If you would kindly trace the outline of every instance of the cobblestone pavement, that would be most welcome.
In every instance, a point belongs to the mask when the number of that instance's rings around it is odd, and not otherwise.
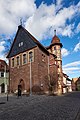
[[[73,93],[69,93],[65,95],[59,96],[54,96],[38,95],[33,96],[35,95],[33,95],[28,97],[24,96],[20,97],[22,98],[18,98],[15,96],[9,96],[9,101],[6,101],[6,97],[0,97],[0,120],[80,120],[80,92],[71,92]]]

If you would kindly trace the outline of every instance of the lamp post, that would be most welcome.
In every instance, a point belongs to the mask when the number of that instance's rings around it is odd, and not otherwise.
[[[5,91],[7,94],[7,102],[8,100],[8,86],[7,88],[8,84],[7,79],[6,80],[7,75],[6,77],[6,72],[7,68],[5,63],[5,90],[7,91]]]
[[[31,58],[30,60],[30,97],[32,94],[32,73],[31,62]]]

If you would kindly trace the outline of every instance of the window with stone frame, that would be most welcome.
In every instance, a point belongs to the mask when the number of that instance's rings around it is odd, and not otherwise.
[[[14,67],[14,59],[13,57],[11,61],[12,67]]]
[[[18,67],[20,64],[20,57],[18,55],[16,58],[16,63]]]
[[[34,60],[33,51],[30,51],[29,54],[29,62],[33,62]]]
[[[23,64],[26,64],[27,62],[27,54],[25,52],[23,55]]]

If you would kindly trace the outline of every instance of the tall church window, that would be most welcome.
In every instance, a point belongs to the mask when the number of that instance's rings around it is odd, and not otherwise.
[[[16,58],[17,66],[20,65],[20,59],[18,55]]]
[[[31,50],[29,53],[29,63],[31,61],[32,63],[33,59],[33,52]]]
[[[56,50],[56,46],[54,46],[54,50]]]
[[[11,63],[12,61],[12,67],[14,67],[14,59],[13,57]]]
[[[26,64],[27,62],[27,57],[26,53],[24,54],[23,55],[23,64]]]

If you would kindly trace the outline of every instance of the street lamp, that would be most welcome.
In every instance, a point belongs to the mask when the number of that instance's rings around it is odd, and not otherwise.
[[[32,73],[31,62],[31,58],[30,60],[30,97],[32,94]]]
[[[5,81],[6,83],[5,88],[6,86],[5,90],[7,91],[5,91],[7,94],[7,102],[8,100],[8,83],[6,78],[7,76],[6,77],[6,72],[7,68],[5,63]]]

